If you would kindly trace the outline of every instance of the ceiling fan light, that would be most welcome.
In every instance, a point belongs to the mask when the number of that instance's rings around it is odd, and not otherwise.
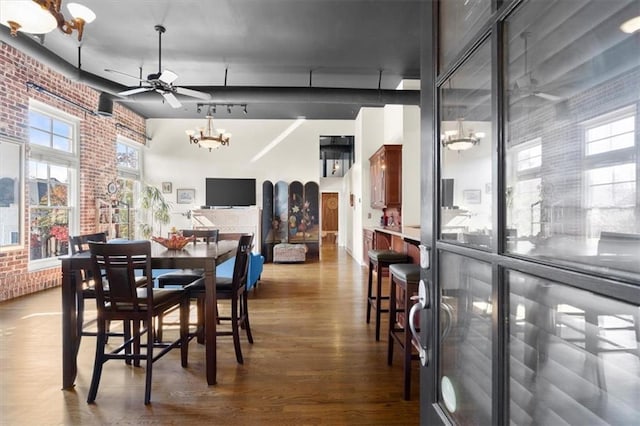
[[[225,133],[225,129],[216,129],[216,134],[217,134],[221,135]]]
[[[92,10],[85,6],[78,3],[68,3],[67,8],[69,12],[74,18],[83,20],[85,23],[89,23],[93,22],[96,18],[96,14]]]
[[[12,35],[16,35],[17,30],[33,34],[42,34],[49,33],[57,27],[57,22],[54,16],[48,10],[43,8],[32,0],[4,0],[0,2],[0,23],[10,28]]]
[[[445,130],[444,133],[444,135],[448,137],[449,136],[454,136],[458,134],[458,131],[456,130]]]
[[[636,16],[636,17],[630,19],[626,21],[620,26],[620,30],[628,34],[631,34],[635,32],[640,30],[640,16]]]
[[[195,131],[193,130],[189,130],[191,129],[185,131],[185,133],[189,136],[193,136],[195,135]]]
[[[456,139],[447,141],[443,144],[447,149],[457,151],[462,151],[470,149],[478,143],[478,139],[464,138]]]
[[[476,132],[475,135],[476,138],[481,139],[485,137],[486,136],[485,132]]]

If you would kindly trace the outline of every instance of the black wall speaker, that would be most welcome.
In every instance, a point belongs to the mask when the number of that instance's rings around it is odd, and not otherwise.
[[[113,100],[110,95],[104,92],[100,93],[98,105],[97,114],[104,117],[111,117],[113,114]]]

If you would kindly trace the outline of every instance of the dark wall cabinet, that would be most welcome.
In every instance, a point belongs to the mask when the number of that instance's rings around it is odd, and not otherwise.
[[[402,200],[402,145],[384,145],[370,157],[371,208],[382,209],[392,207],[401,208]]]

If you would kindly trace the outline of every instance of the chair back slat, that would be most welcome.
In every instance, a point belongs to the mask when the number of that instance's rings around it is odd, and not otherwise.
[[[107,292],[101,279],[96,281],[96,296],[98,300],[99,306],[104,306],[106,310],[111,311],[125,310],[130,311],[141,311],[152,305],[152,280],[147,279],[146,299],[138,298],[138,290],[140,283],[136,281],[136,270],[142,270],[144,276],[151,277],[151,245],[149,241],[140,241],[138,242],[114,243],[103,243],[89,242],[89,247],[92,255],[94,275],[103,271],[109,287]]]
[[[237,289],[243,286],[246,286],[248,270],[249,257],[251,253],[253,237],[253,234],[247,234],[241,236],[239,240],[236,255],[233,274],[233,286]]]
[[[87,234],[79,235],[70,237],[70,250],[72,255],[89,251],[88,242],[106,242],[107,240],[105,232],[98,232],[100,233]]]

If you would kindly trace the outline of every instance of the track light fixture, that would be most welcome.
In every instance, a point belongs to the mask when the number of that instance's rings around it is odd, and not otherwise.
[[[197,103],[197,111],[198,113],[202,112],[202,107],[208,108],[207,110],[209,115],[215,114],[217,112],[217,108],[218,104],[221,108],[226,108],[228,114],[232,114],[232,108],[237,107],[242,108],[243,114],[248,115],[248,104],[229,104],[201,103]]]

